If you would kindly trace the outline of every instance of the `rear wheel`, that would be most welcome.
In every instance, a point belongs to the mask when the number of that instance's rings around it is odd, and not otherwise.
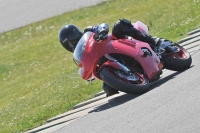
[[[100,76],[103,81],[111,87],[117,90],[128,93],[133,94],[142,94],[148,91],[149,89],[149,82],[147,78],[142,74],[138,73],[130,73],[129,75],[125,74],[122,70],[116,69],[112,67],[107,66],[103,68],[102,68],[100,72]]]
[[[192,62],[192,60],[191,56],[187,50],[186,50],[181,46],[177,44],[178,45],[172,46],[175,47],[178,51],[179,49],[179,52],[172,54],[163,56],[162,58],[163,64],[164,62],[164,67],[167,69],[177,71],[183,71],[189,68]]]

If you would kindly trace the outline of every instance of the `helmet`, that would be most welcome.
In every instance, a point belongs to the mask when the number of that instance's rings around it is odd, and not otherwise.
[[[59,38],[59,40],[63,47],[67,50],[71,52],[73,52],[78,42],[82,36],[83,34],[79,29],[79,28],[72,24],[69,24],[65,26],[61,28],[61,29],[58,36]]]

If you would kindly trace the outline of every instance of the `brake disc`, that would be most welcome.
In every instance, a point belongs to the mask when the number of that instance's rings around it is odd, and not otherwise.
[[[138,81],[139,80],[139,76],[137,74],[131,73],[128,75],[123,72],[124,71],[118,70],[114,70],[115,74],[116,74],[120,77],[127,80],[132,81]]]

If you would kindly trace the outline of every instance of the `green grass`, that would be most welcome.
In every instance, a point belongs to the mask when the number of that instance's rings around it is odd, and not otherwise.
[[[17,29],[6,33],[0,34],[0,101],[0,132],[24,132],[45,123],[46,120],[59,114],[72,109],[75,104],[93,97],[95,93],[101,91],[101,81],[96,80],[91,86],[88,82],[81,79],[78,74],[78,69],[72,59],[72,54],[68,52],[59,44],[58,37],[58,33],[61,27],[66,24],[71,23],[75,24],[83,30],[87,25],[96,25],[106,21],[110,26],[110,32],[113,24],[120,18],[127,18],[133,22],[139,20],[140,20],[149,26],[151,35],[167,38],[175,42],[186,36],[188,32],[200,25],[200,0],[166,0],[112,0],[92,7],[79,9],[72,12],[63,14],[52,18]]]

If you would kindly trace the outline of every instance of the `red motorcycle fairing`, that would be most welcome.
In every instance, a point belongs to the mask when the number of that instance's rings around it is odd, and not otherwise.
[[[159,58],[156,54],[151,48],[149,45],[149,44],[142,42],[140,42],[141,46],[140,44],[140,53],[138,55],[138,59],[137,59],[139,63],[140,63],[144,70],[149,80],[151,81],[156,73],[160,71],[163,67],[163,65]],[[143,53],[142,48],[148,48],[148,49],[151,53],[153,55],[149,56],[144,56],[144,51]]]
[[[156,73],[163,67],[162,64],[157,56],[150,47],[149,44],[135,40],[123,39],[116,39],[111,35],[108,36],[108,38],[100,42],[96,42],[93,38],[94,33],[92,33],[89,38],[86,44],[84,53],[83,54],[81,60],[81,64],[79,65],[80,69],[80,75],[83,79],[88,80],[95,77],[100,79],[100,78],[96,73],[96,68],[98,64],[100,58],[107,54],[115,53],[118,54],[123,54],[134,58],[140,63],[144,70],[149,80],[151,80]],[[104,66],[110,65],[118,69],[119,65],[113,61],[109,61],[104,64]],[[144,47],[144,48],[150,49],[148,50],[153,54],[150,56],[144,56],[144,52],[140,49]]]

